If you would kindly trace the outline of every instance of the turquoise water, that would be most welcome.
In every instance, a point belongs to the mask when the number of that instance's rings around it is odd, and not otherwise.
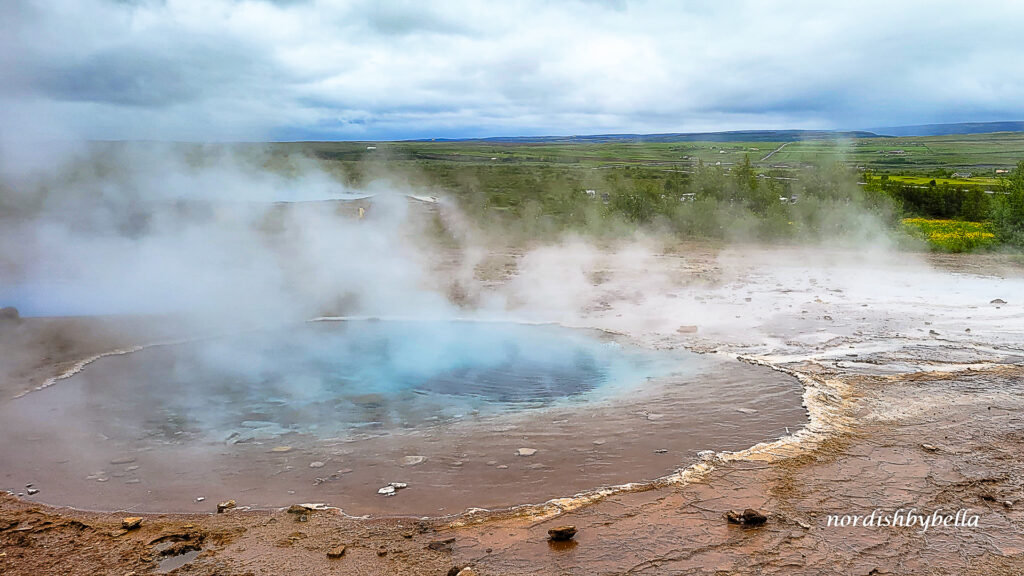
[[[58,387],[71,395],[75,386],[88,402],[89,417],[120,426],[125,434],[164,437],[172,441],[191,436],[234,442],[259,441],[294,432],[329,437],[357,430],[380,431],[395,428],[408,428],[480,414],[536,408],[559,402],[589,401],[630,390],[651,378],[686,371],[686,352],[656,352],[626,346],[599,332],[575,330],[557,326],[490,322],[363,321],[311,323],[282,330],[264,331],[173,346],[152,347],[129,355],[101,359]]]

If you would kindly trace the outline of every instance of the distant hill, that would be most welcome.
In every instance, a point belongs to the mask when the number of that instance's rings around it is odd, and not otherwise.
[[[450,138],[424,139],[416,141],[482,142],[505,143],[596,143],[619,142],[690,142],[694,141],[713,142],[784,142],[804,140],[825,140],[880,137],[875,133],[864,131],[791,130],[749,130],[718,132],[647,134],[615,134],[564,136],[539,136],[472,138]]]
[[[1024,132],[1024,121],[1003,121],[1000,122],[960,123],[938,124],[930,124],[906,126],[875,128],[871,130],[881,135],[894,136],[934,136],[960,134],[977,134],[999,132]]]
[[[1024,132],[1024,121],[1005,121],[999,122],[932,124],[875,128],[868,130],[841,131],[837,130],[752,130],[686,133],[638,134],[610,134],[559,136],[513,136],[478,138],[450,138],[420,139],[412,141],[466,142],[559,144],[582,143],[639,142],[643,143],[660,142],[784,142],[808,140],[826,140],[915,136],[932,136],[956,134],[977,134],[997,132]]]

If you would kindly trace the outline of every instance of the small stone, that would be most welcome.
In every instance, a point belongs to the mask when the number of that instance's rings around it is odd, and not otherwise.
[[[346,550],[346,546],[342,544],[334,547],[327,551],[327,557],[333,559],[341,558],[345,554]]]
[[[196,497],[195,499],[196,503],[205,501],[206,498],[202,496],[198,497]]]
[[[452,545],[455,541],[455,538],[447,538],[447,539],[431,541],[427,546],[428,549],[441,552],[452,552]]]
[[[740,524],[746,526],[759,526],[765,524],[768,518],[765,514],[758,510],[748,508],[741,513],[731,510],[725,513],[725,517],[729,523]]]
[[[388,551],[386,547],[382,546],[376,552],[378,556],[382,557],[387,555]]]
[[[276,453],[285,453],[289,452],[293,450],[293,446],[278,446],[271,449],[271,452]]]
[[[127,517],[122,520],[122,528],[126,530],[132,530],[140,527],[143,520],[143,518],[139,517]]]
[[[576,535],[577,531],[576,527],[573,525],[565,525],[563,526],[559,526],[548,530],[549,539],[553,541],[567,541],[572,539]]]
[[[531,448],[519,448],[516,453],[517,456],[526,457],[532,456],[537,453],[537,449]]]
[[[398,490],[404,489],[408,487],[408,484],[403,482],[390,482],[388,485]]]
[[[325,463],[321,461],[314,461],[309,464],[310,469],[311,468],[321,468],[325,466]]]
[[[228,510],[236,507],[236,500],[227,500],[217,504],[217,513],[223,513]]]
[[[663,448],[659,449],[655,449],[654,452],[656,454],[664,454],[668,452],[668,450]]]
[[[921,448],[927,451],[932,452],[938,451],[939,449],[938,447],[927,443],[923,443],[922,445],[921,443]]]
[[[594,440],[592,443],[593,445],[598,446],[604,445],[607,442],[603,440]]]
[[[31,496],[36,494],[40,491],[38,489],[32,488],[28,488],[26,491],[29,496]]]
[[[496,466],[496,469],[504,470],[510,468],[508,467],[510,466],[502,464],[504,465],[500,465]]]
[[[286,512],[290,514],[305,515],[314,510],[311,507],[299,504],[293,504],[287,508]]]
[[[745,414],[753,414],[758,412],[756,411],[758,410],[750,408],[743,407],[735,409],[739,412]]]
[[[1005,303],[1007,302],[1000,298],[997,298],[990,301],[990,304],[1007,304]]]
[[[418,455],[409,455],[411,456],[406,456],[402,459],[401,464],[403,466],[415,466],[420,464],[426,461],[426,457]]]
[[[710,460],[714,458],[716,454],[713,450],[702,450],[697,453],[697,457],[703,460]]]
[[[390,486],[385,486],[378,489],[378,494],[386,496],[392,496],[395,494],[396,490],[394,487],[389,485]]]

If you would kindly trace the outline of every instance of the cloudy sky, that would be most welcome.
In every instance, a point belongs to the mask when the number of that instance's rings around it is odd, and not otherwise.
[[[219,140],[358,139],[697,131],[765,128],[858,128],[919,123],[1024,119],[1024,1],[759,1],[675,2],[591,1],[531,2],[260,0],[1,0],[0,11],[0,129],[4,135],[108,139]]]

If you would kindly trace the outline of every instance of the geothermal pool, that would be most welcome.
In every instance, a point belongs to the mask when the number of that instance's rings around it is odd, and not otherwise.
[[[500,322],[345,320],[319,322],[149,347],[132,353],[101,358],[78,373],[0,407],[0,433],[9,440],[0,447],[3,488],[23,494],[30,483],[37,501],[90,509],[121,509],[141,512],[209,510],[219,500],[234,499],[242,506],[266,507],[322,501],[354,514],[447,514],[473,507],[500,507],[564,496],[605,485],[656,478],[690,463],[699,449],[733,450],[778,437],[804,424],[800,384],[786,375],[735,361],[678,350],[649,350],[602,331]],[[409,485],[389,498],[378,494],[378,489],[394,481]]]

